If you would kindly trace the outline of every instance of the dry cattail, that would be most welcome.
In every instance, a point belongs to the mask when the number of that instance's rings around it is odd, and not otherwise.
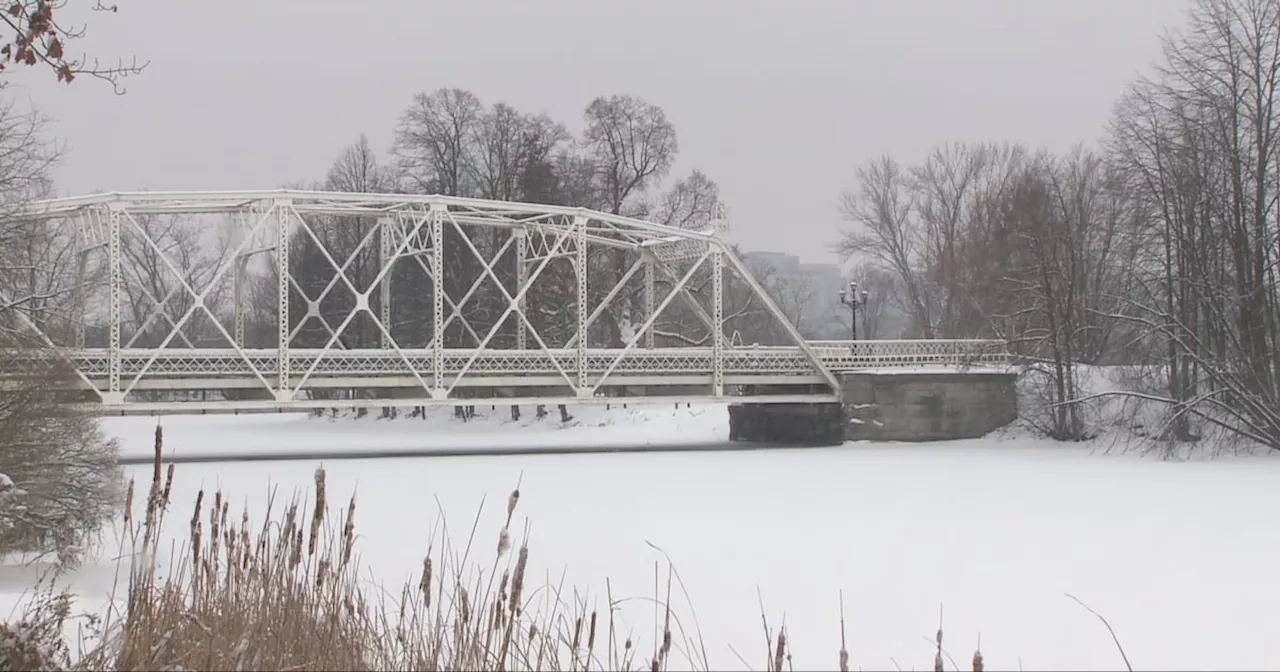
[[[323,589],[329,569],[329,560],[326,558],[321,558],[317,566],[315,586],[317,590]]]
[[[580,616],[575,619],[574,633],[571,644],[571,653],[576,657],[578,651],[580,646],[583,622]]]
[[[588,652],[593,651],[596,637],[597,616],[597,612],[593,611],[590,618],[588,641]]]
[[[972,661],[972,666],[973,672],[983,672],[984,668],[984,661],[980,649],[976,649]]]
[[[316,498],[315,505],[308,543],[308,556],[314,556],[317,546],[319,534],[322,526],[326,508],[325,485],[325,472],[323,467],[318,467],[315,472],[315,480]]]
[[[468,593],[465,587],[459,586],[460,610],[460,618],[462,623],[467,623],[470,619],[470,606]]]
[[[429,608],[431,605],[431,600],[432,562],[430,556],[424,557],[422,576],[419,585],[419,589],[423,597],[424,607]]]
[[[303,540],[303,532],[299,529],[294,531],[290,552],[290,569],[296,569],[301,563]]]
[[[522,545],[518,557],[511,585],[511,592],[510,603],[513,614],[515,613],[521,601],[524,577],[527,564],[528,554],[528,550],[527,545]]]
[[[349,563],[353,550],[354,542],[354,518],[356,506],[356,497],[353,495],[350,500],[345,524],[343,530],[343,548],[342,565],[345,566]]]
[[[784,632],[779,631],[777,638],[775,654],[773,662],[773,670],[776,672],[781,672],[784,658],[786,641]]]
[[[156,428],[154,435],[153,485],[153,490],[158,487],[161,477],[161,469],[163,450],[163,428],[158,422]]]
[[[124,521],[126,526],[132,522],[132,515],[133,501],[135,494],[135,481],[132,477],[128,483],[125,499]]]
[[[500,557],[510,548],[510,537],[508,528],[504,526],[500,532],[497,549],[497,555]]]
[[[935,672],[944,672],[942,653],[943,631],[940,626],[937,632],[936,637],[936,647],[934,667]]]
[[[161,501],[161,505],[166,508],[170,502],[170,495],[175,473],[175,465],[171,462],[168,466]]]
[[[848,664],[849,662],[849,656],[846,649],[842,648],[839,652],[839,668],[840,672],[848,672],[849,668]]]
[[[507,524],[509,525],[520,496],[519,488],[517,488],[510,493],[507,508]]]

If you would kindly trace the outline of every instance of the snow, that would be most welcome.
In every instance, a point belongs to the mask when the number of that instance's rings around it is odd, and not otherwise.
[[[170,456],[240,455],[267,452],[279,454],[320,454],[362,450],[403,450],[441,448],[482,450],[566,446],[665,446],[723,442],[728,432],[727,408],[722,403],[683,406],[642,404],[589,405],[570,408],[571,422],[562,425],[557,407],[547,406],[548,417],[536,419],[533,406],[522,406],[522,420],[512,422],[508,405],[477,405],[477,417],[465,423],[454,418],[452,409],[429,409],[427,417],[384,419],[346,415],[335,418],[315,418],[303,413],[149,417],[116,417],[103,419],[104,431],[120,438],[122,458],[146,458],[154,455],[154,430],[158,422],[165,428],[165,455]]]
[[[1067,595],[1075,596],[1109,620],[1135,667],[1146,669],[1263,669],[1280,659],[1280,642],[1265,635],[1280,630],[1280,587],[1268,570],[1279,561],[1280,459],[1265,454],[1170,462],[1112,450],[1114,443],[1058,444],[1012,429],[978,440],[916,444],[855,442],[832,448],[681,453],[451,457],[346,461],[327,464],[329,496],[337,507],[358,493],[358,551],[370,573],[394,592],[417,572],[442,510],[450,523],[454,543],[463,543],[481,499],[487,499],[476,543],[496,543],[508,494],[518,481],[522,494],[512,527],[515,545],[529,519],[531,573],[592,590],[589,603],[602,609],[606,577],[615,596],[652,596],[655,564],[669,554],[687,587],[714,669],[744,669],[730,645],[755,668],[764,667],[760,599],[774,628],[785,619],[796,669],[834,669],[840,648],[839,601],[843,597],[851,666],[867,669],[929,669],[941,609],[947,652],[964,669],[980,637],[987,669],[1120,669],[1123,662],[1103,624]],[[673,444],[724,439],[728,422],[722,405],[573,409],[577,420],[562,429],[555,408],[547,419],[511,422],[503,405],[470,423],[454,420],[448,410],[424,419],[312,419],[301,415],[173,417],[161,418],[170,454],[467,446]],[[185,511],[200,489],[221,488],[233,504],[260,515],[270,491],[310,493],[316,461],[178,465],[172,496],[176,511]],[[149,455],[156,418],[112,418],[105,423],[129,455]],[[82,603],[106,599],[111,559],[76,576]],[[642,642],[650,638],[652,608],[626,613]],[[0,594],[31,579],[0,566]],[[184,537],[179,514],[166,533]],[[146,483],[150,467],[136,467],[129,472]]]
[[[1280,627],[1280,589],[1266,571],[1280,556],[1280,536],[1270,517],[1280,506],[1280,460],[1257,458],[1171,463],[1008,441],[925,445],[852,445],[839,449],[690,454],[358,461],[328,467],[331,498],[358,492],[362,558],[379,577],[395,586],[418,568],[436,517],[436,497],[454,525],[463,530],[484,495],[491,504],[480,524],[480,543],[496,538],[506,494],[521,480],[520,512],[531,521],[531,564],[601,591],[607,576],[616,595],[652,595],[654,545],[669,552],[689,589],[715,666],[742,667],[725,645],[749,652],[760,646],[757,585],[773,624],[786,617],[798,670],[832,666],[839,643],[837,599],[843,589],[852,659],[865,667],[928,665],[928,643],[942,606],[949,651],[965,661],[980,635],[989,668],[1117,669],[1119,658],[1101,623],[1064,595],[1075,595],[1108,618],[1137,666],[1163,669],[1262,668],[1280,656],[1280,643],[1263,635]],[[173,498],[181,509],[200,489],[218,486],[260,513],[270,487],[307,492],[315,463],[180,465]]]

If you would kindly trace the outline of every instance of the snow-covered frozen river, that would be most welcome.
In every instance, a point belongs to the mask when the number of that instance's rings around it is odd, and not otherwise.
[[[1065,595],[1073,594],[1107,617],[1136,667],[1171,669],[1262,669],[1280,659],[1280,643],[1266,634],[1280,630],[1280,586],[1269,571],[1280,559],[1280,528],[1273,523],[1280,504],[1280,459],[1257,457],[1174,463],[1061,445],[1009,433],[997,438],[937,444],[848,444],[838,448],[704,453],[454,457],[343,461],[326,464],[329,496],[337,505],[357,493],[358,550],[370,572],[395,590],[418,570],[441,511],[463,538],[482,499],[488,497],[477,544],[495,544],[507,495],[519,480],[522,494],[513,533],[530,520],[530,566],[592,590],[602,609],[605,578],[616,595],[652,596],[657,546],[669,553],[690,592],[713,666],[743,668],[729,645],[746,654],[763,647],[757,588],[773,625],[785,618],[797,669],[835,668],[840,639],[838,596],[843,591],[851,660],[865,668],[928,668],[941,605],[948,651],[964,668],[980,636],[988,669],[1118,669],[1122,662],[1102,623]],[[505,445],[533,440],[565,443],[697,441],[724,430],[723,406],[676,410],[601,413],[570,429],[493,422],[312,420],[283,417],[164,418],[167,445],[176,452],[324,446]],[[180,520],[201,488],[221,488],[233,505],[261,514],[269,491],[309,493],[317,460],[179,465],[172,499]],[[107,421],[130,453],[148,450],[155,419],[132,418]],[[140,482],[149,479],[149,468],[133,467]],[[177,538],[187,533],[181,519],[170,531]]]

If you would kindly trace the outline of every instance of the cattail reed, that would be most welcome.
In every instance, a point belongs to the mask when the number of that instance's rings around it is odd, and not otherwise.
[[[154,434],[154,445],[153,478],[153,488],[157,487],[161,480],[161,472],[163,444],[163,428],[158,422]]]
[[[587,651],[587,657],[589,661],[595,645],[597,625],[597,613],[594,609],[590,617]]]
[[[518,615],[517,611],[521,600],[528,555],[528,550],[527,545],[522,545],[518,557],[517,562],[511,584],[511,588],[510,607],[513,615]]]
[[[132,516],[133,502],[135,494],[135,480],[130,477],[127,488],[125,499],[124,521],[127,528],[132,521],[133,517]]]
[[[297,529],[294,533],[290,551],[290,558],[289,563],[290,569],[296,569],[301,563],[303,540],[303,534],[301,529]]]
[[[316,497],[311,526],[307,552],[308,556],[314,556],[325,513],[326,504],[325,489],[325,472],[323,467],[317,467],[315,474],[315,483]]]
[[[984,661],[980,649],[976,649],[972,661],[972,666],[973,672],[984,672]]]
[[[329,570],[329,560],[326,558],[321,558],[318,564],[316,574],[315,586],[318,591],[323,589]]]
[[[507,527],[504,526],[500,531],[497,549],[497,556],[500,557],[510,548],[510,535]]]
[[[171,462],[168,466],[165,481],[161,498],[161,506],[167,509],[170,502],[171,489],[175,473],[175,465]]]
[[[354,518],[356,506],[356,499],[354,495],[350,498],[346,519],[343,530],[343,545],[342,566],[346,566],[349,562],[353,551],[354,541]]]
[[[783,668],[783,663],[786,650],[786,641],[784,632],[780,631],[777,637],[772,669],[776,672],[781,672]]]
[[[423,603],[425,608],[430,608],[432,595],[432,561],[429,555],[423,559],[423,565],[422,576],[419,585],[419,590],[423,597]]]
[[[193,565],[195,570],[199,570],[199,561],[202,537],[202,531],[200,518],[204,494],[204,490],[202,488],[198,493],[195,503],[192,517],[190,523],[190,536]]]
[[[508,527],[512,518],[515,509],[519,500],[520,492],[518,488],[516,488],[510,493],[507,508],[507,523],[503,527]]]
[[[934,665],[934,672],[944,672],[942,653],[943,629],[940,627],[937,632],[936,637],[936,647]]]
[[[215,567],[218,560],[218,555],[220,548],[220,539],[223,504],[223,498],[220,488],[215,493],[213,505],[209,511],[210,533],[210,554]]]

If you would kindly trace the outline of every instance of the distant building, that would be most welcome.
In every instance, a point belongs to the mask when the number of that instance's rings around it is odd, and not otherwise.
[[[744,263],[762,280],[782,309],[790,316],[800,313],[798,328],[805,337],[812,339],[847,339],[849,328],[839,300],[839,292],[848,285],[839,264],[802,263],[797,256],[778,252],[759,251],[743,253]],[[784,286],[789,291],[777,291]]]

